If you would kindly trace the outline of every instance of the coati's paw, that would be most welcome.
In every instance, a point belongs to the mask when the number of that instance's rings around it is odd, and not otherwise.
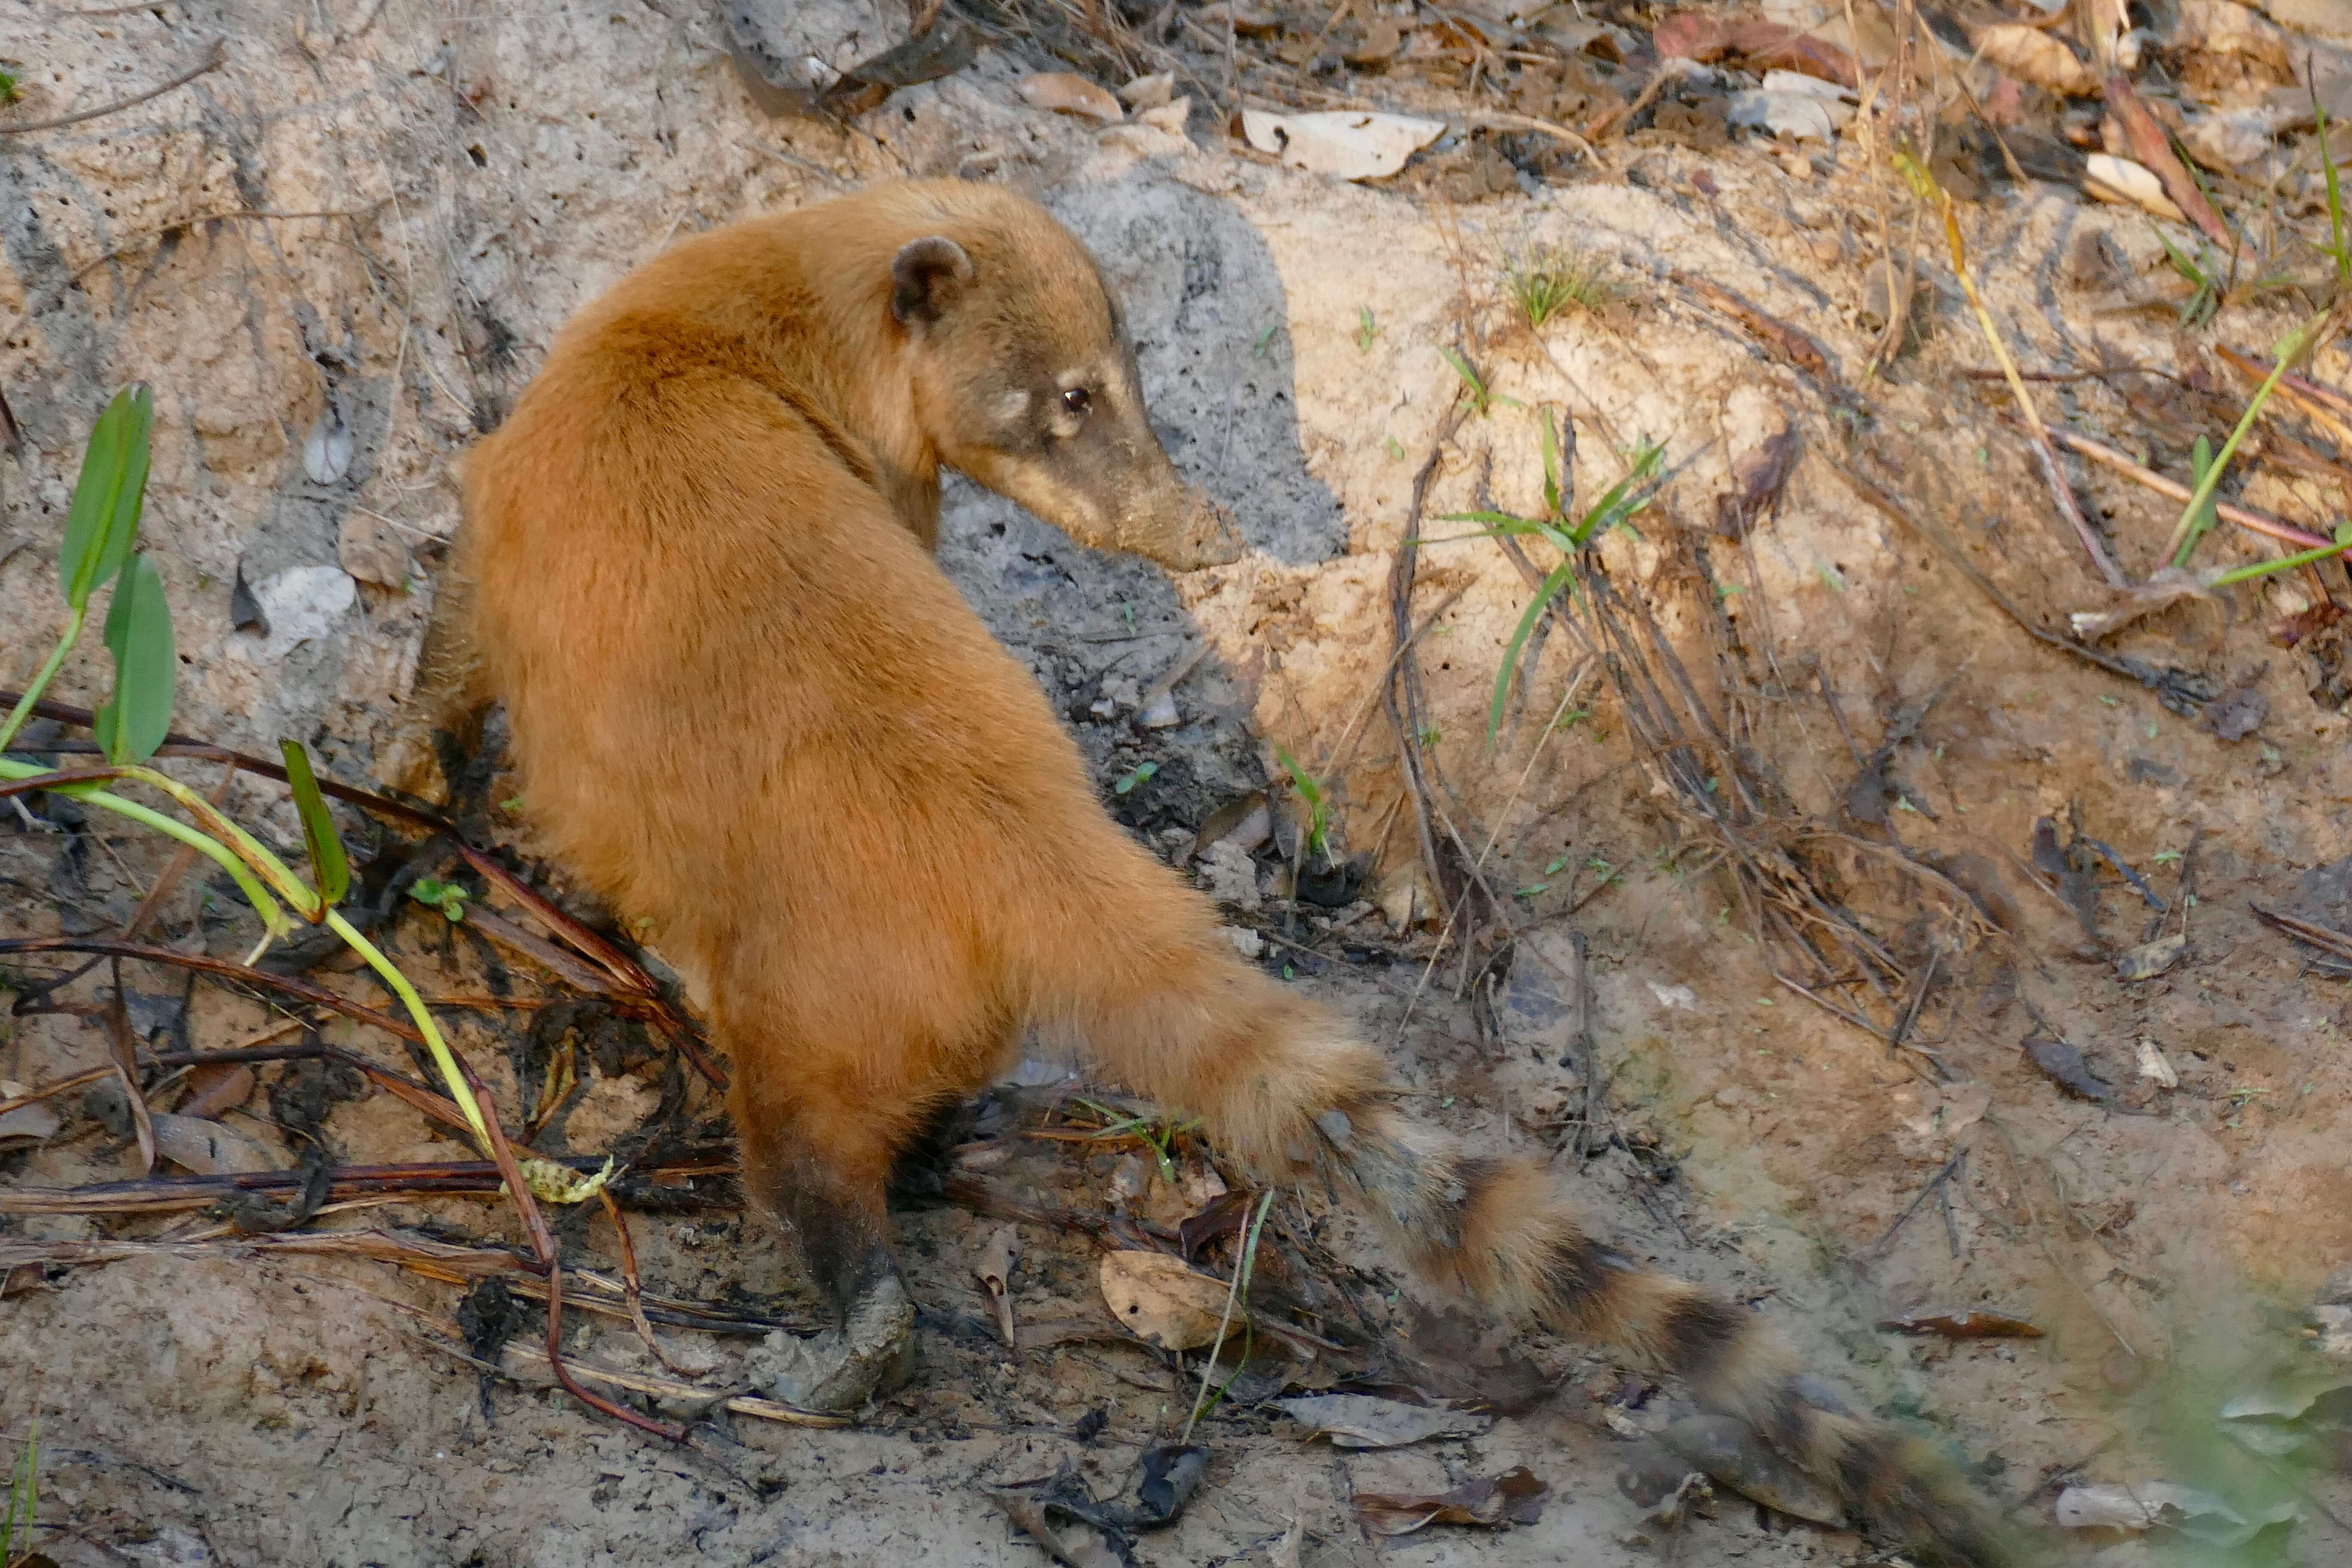
[[[844,1326],[804,1340],[782,1333],[770,1335],[752,1368],[755,1380],[764,1384],[777,1400],[806,1410],[851,1411],[903,1384],[914,1373],[914,1307],[898,1277],[886,1276],[856,1301]]]

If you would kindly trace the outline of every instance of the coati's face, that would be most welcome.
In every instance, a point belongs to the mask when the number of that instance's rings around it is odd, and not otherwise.
[[[918,413],[944,463],[1019,503],[1086,545],[1141,555],[1178,573],[1238,560],[1241,543],[1226,511],[1180,479],[1147,419],[1132,345],[1093,261],[1071,237],[1040,215],[1037,223],[963,244],[938,236],[910,242],[895,258],[892,310],[916,347]]]

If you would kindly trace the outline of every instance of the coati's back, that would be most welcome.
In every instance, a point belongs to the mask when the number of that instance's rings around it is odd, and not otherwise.
[[[1018,248],[1036,292],[1103,307],[1091,264],[1058,227],[1041,244],[1036,209],[982,186],[897,186],[687,241],[632,275],[568,324],[512,416],[466,462],[467,523],[458,571],[469,583],[481,690],[506,700],[526,812],[557,857],[651,930],[667,952],[704,971],[751,942],[742,969],[818,973],[830,953],[843,974],[938,1000],[923,1032],[950,1037],[984,1011],[1000,1035],[1027,1003],[1029,955],[1052,952],[1073,903],[1056,895],[1105,861],[1155,882],[1170,876],[1102,819],[1075,752],[1027,672],[993,642],[887,500],[896,487],[936,486],[937,463],[911,420],[919,394],[887,334],[892,255],[910,236],[946,223],[979,256]]]

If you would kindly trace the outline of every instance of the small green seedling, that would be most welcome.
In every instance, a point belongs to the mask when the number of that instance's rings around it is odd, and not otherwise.
[[[1405,447],[1391,435],[1385,439],[1384,449],[1391,460],[1402,460],[1406,457]]]
[[[1274,338],[1280,330],[1280,323],[1276,322],[1264,329],[1254,341],[1252,353],[1253,359],[1262,359],[1266,356]]]
[[[1369,353],[1381,330],[1375,325],[1374,316],[1370,306],[1360,306],[1358,325],[1355,336],[1355,342],[1360,354]]]
[[[465,917],[467,900],[470,895],[465,887],[427,877],[417,879],[409,889],[409,896],[414,901],[437,910],[451,923],[461,923]]]
[[[2178,566],[2185,565],[2200,529],[2200,519],[2209,514],[2217,486],[2230,461],[2281,380],[2301,358],[2329,315],[2325,310],[2313,315],[2274,346],[2274,363],[2218,454],[2203,466],[2190,497],[2164,551],[2164,558]],[[2269,570],[2284,563],[2271,563]]]
[[[1113,786],[1114,794],[1123,796],[1130,793],[1134,788],[1156,775],[1160,766],[1157,762],[1145,762],[1117,781]]]
[[[1477,415],[1482,418],[1490,416],[1492,405],[1497,404],[1515,408],[1526,406],[1517,400],[1494,393],[1465,356],[1454,348],[1441,346],[1439,351],[1463,382],[1463,395],[1469,400]]]
[[[1294,788],[1307,806],[1309,815],[1307,846],[1310,852],[1320,858],[1327,855],[1330,806],[1322,783],[1301,766],[1288,752],[1277,745],[1275,749],[1276,756],[1291,778]]]
[[[23,1546],[34,1526],[37,1500],[38,1416],[34,1416],[26,1444],[11,1474],[4,1511],[0,1510],[0,1565],[12,1563],[26,1553]]]
[[[1576,555],[1646,508],[1655,493],[1657,473],[1665,452],[1663,447],[1643,441],[1635,451],[1632,470],[1580,517],[1571,519],[1565,510],[1569,499],[1560,468],[1559,438],[1548,412],[1542,421],[1545,516],[1531,519],[1492,510],[1448,514],[1439,521],[1476,522],[1486,525],[1480,533],[1459,536],[1464,539],[1536,535],[1552,544],[1563,557],[1538,587],[1507,647],[1490,706],[1487,739],[1490,749],[1498,735],[1521,652],[1538,620],[1557,597],[1572,591]]]

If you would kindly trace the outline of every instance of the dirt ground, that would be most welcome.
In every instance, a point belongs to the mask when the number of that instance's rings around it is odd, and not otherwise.
[[[51,645],[57,547],[82,438],[111,390],[134,377],[156,392],[156,458],[143,526],[171,595],[184,669],[177,729],[273,755],[282,736],[366,785],[399,732],[433,587],[458,515],[448,462],[523,386],[572,310],[677,236],[903,173],[1002,179],[1032,190],[1091,246],[1126,301],[1157,422],[1181,470],[1236,510],[1250,552],[1174,583],[950,485],[940,563],[1030,664],[1097,769],[1111,809],[1174,858],[1237,798],[1268,791],[1294,837],[1286,752],[1332,804],[1333,839],[1361,869],[1338,903],[1294,902],[1272,847],[1202,876],[1268,968],[1339,1006],[1390,1047],[1412,1105],[1487,1146],[1545,1151],[1621,1247],[1710,1284],[1780,1324],[1817,1368],[1874,1407],[1933,1423],[1983,1479],[2045,1521],[2059,1486],[2165,1479],[2292,1498],[2301,1513],[2264,1561],[2341,1562],[2352,1487],[2334,1458],[2250,1464],[2217,1434],[2221,1401],[2352,1376],[2309,1344],[2302,1316],[2352,1246],[2352,1065],[2342,966],[2252,912],[2352,928],[2352,766],[2340,627],[2282,646],[2278,628],[2325,603],[2293,573],[2168,609],[2102,643],[2107,667],[2030,636],[2110,597],[2056,519],[1930,231],[1911,348],[1868,373],[1885,312],[1865,273],[1885,222],[1916,223],[1853,138],[1791,154],[1754,142],[1637,132],[1604,159],[1465,194],[1483,143],[1445,143],[1381,186],[1281,168],[1195,113],[1186,133],[1129,122],[1102,131],[1028,106],[1013,86],[1034,66],[998,47],[947,79],[905,89],[848,133],[766,115],[745,91],[717,13],[677,1],[432,8],[408,0],[192,3],[88,13],[0,0],[0,55],[42,118],[119,98],[196,64],[217,36],[226,62],[173,94],[0,146],[0,384],[26,435],[0,467],[0,681],[19,686]],[[1057,1068],[982,1112],[898,1214],[923,1365],[908,1389],[837,1430],[719,1413],[676,1450],[592,1415],[513,1359],[486,1395],[452,1326],[460,1289],[385,1264],[236,1242],[213,1215],[61,1214],[47,1194],[136,1175],[136,1151],[68,1099],[63,1126],[0,1152],[0,1453],[39,1428],[43,1545],[61,1563],[1032,1563],[1046,1561],[987,1490],[1068,1465],[1104,1496],[1124,1492],[1145,1450],[1176,1440],[1199,1360],[1118,1341],[1096,1281],[1105,1241],[1069,1223],[1016,1222],[1015,1323],[1094,1327],[1008,1349],[976,1270],[1009,1220],[972,1211],[977,1184],[1003,1204],[1167,1226],[1218,1190],[1210,1150],[1180,1141],[1173,1182],[1136,1141],[1027,1138]],[[1617,1480],[1635,1442],[1680,1407],[1593,1349],[1446,1316],[1320,1194],[1286,1198],[1265,1246],[1269,1288],[1342,1348],[1253,1364],[1197,1433],[1207,1480],[1172,1527],[1143,1534],[1139,1561],[1173,1564],[1847,1562],[1865,1549],[1727,1493],[1670,1531]],[[2153,367],[2035,387],[2042,411],[2176,472],[2242,387],[2218,350],[2267,351],[2300,318],[2274,295],[2230,303],[2196,332],[2149,222],[2066,187],[1990,177],[1957,210],[1989,310],[2028,371]],[[620,1317],[579,1313],[567,1347],[583,1363],[737,1393],[766,1324],[804,1321],[801,1292],[763,1227],[730,1207],[682,1197],[631,1216],[648,1292],[725,1305],[741,1332],[656,1327],[667,1367]],[[1570,446],[1579,512],[1661,445],[1667,482],[1601,548],[1610,582],[1657,617],[1649,643],[1586,647],[1565,625],[1545,632],[1491,745],[1487,709],[1530,585],[1509,553],[1447,513],[1541,510],[1544,420]],[[120,929],[163,864],[130,833],[66,810],[0,816],[0,935]],[[263,1088],[227,1123],[290,1167],[300,1099],[350,1165],[471,1157],[382,1093],[358,1096],[314,1063],[258,1068]],[[583,1051],[540,1147],[598,1152],[664,1117],[710,1133],[708,1096],[658,1057]],[[1507,1411],[1478,1435],[1350,1453],[1265,1403],[1285,1384],[1405,1387]],[[419,904],[378,929],[430,995],[535,998],[555,984]],[[1351,1500],[1368,1492],[1438,1492],[1523,1464],[1549,1487],[1540,1520],[1373,1540]],[[1808,1001],[1774,889],[1828,889],[1905,980],[1807,984],[1868,1028]],[[241,994],[126,971],[137,1034],[160,1050],[252,1040],[280,1016]],[[520,1240],[506,1209],[475,1198],[331,1207],[310,1232],[397,1231],[471,1247]],[[29,1013],[0,1023],[0,1080],[43,1085],[107,1059],[98,1016]],[[549,1044],[521,1006],[450,1015],[502,1105],[530,1102]],[[2157,565],[2174,510],[2105,468],[2065,472],[2135,577]],[[1554,246],[1599,264],[1612,294],[1533,329],[1514,313],[1510,269]],[[191,876],[164,905],[157,939],[234,958],[250,944],[250,914]],[[829,58],[857,58],[898,34],[899,11],[822,1],[773,14]],[[1497,898],[1433,889],[1408,752]],[[1787,431],[1801,453],[1776,507],[1726,528],[1736,464]],[[2327,533],[2343,498],[2269,468],[2234,490]],[[1950,1339],[1874,1326],[1900,1315],[1994,1311],[2042,1337]],[[1702,789],[1645,739],[1662,720],[1727,736]],[[281,791],[240,778],[225,807],[282,845],[300,831]],[[1417,719],[1387,713],[1404,540]],[[1669,648],[1694,683],[1631,710],[1614,673]],[[609,1274],[620,1256],[601,1210],[565,1219],[566,1256]],[[2064,1552],[2113,1565],[2178,1560],[2166,1541],[2087,1535]],[[1796,364],[1706,290],[1725,290],[1819,347]],[[90,639],[52,696],[101,700],[105,656]],[[2094,1074],[2070,1094],[2024,1043],[2064,1041]],[[347,1021],[325,1041],[406,1070],[396,1044]],[[1561,1019],[1582,975],[1601,1093]],[[9,1248],[121,1241],[122,1253],[80,1268]],[[2126,980],[2130,953],[2184,934],[2153,977]],[[2352,386],[2352,352],[2323,346],[2314,382]],[[2264,558],[2225,527],[2206,548],[2216,563]],[[54,960],[8,959],[0,987],[21,994]],[[1492,400],[1466,408],[1450,349],[1475,367]],[[329,964],[315,979],[380,1003],[365,976]],[[1178,721],[1134,721],[1164,680]],[[52,999],[96,1004],[103,970]]]

